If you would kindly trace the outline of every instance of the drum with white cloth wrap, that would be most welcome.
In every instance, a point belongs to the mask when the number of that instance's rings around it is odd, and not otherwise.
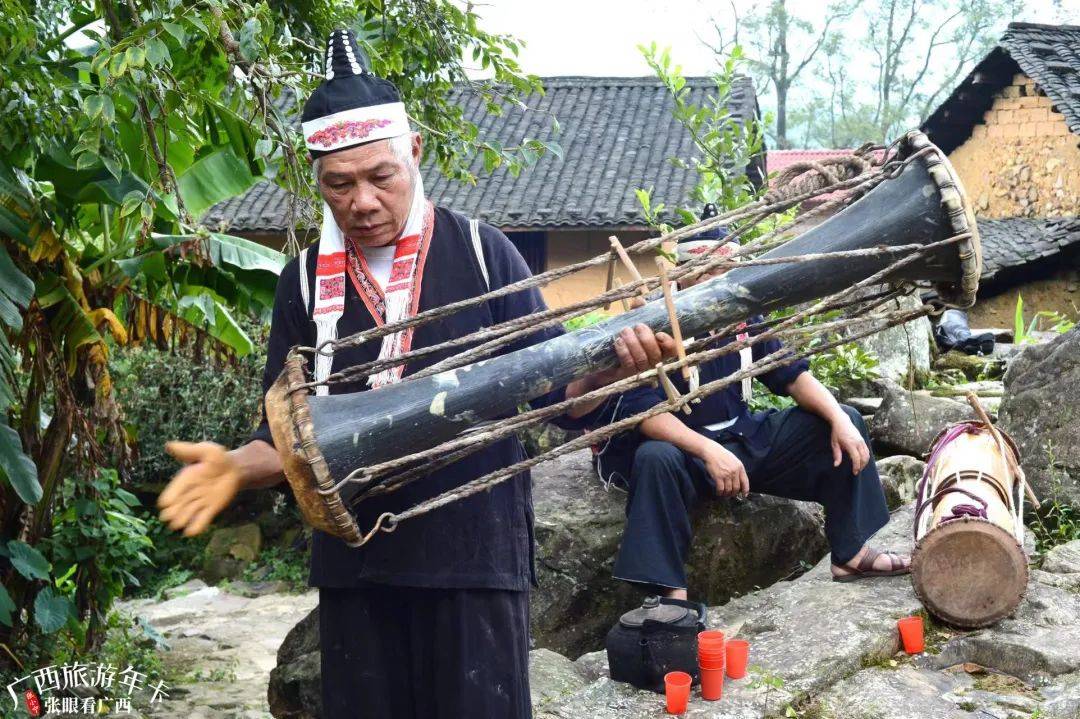
[[[981,421],[967,421],[947,426],[934,440],[928,462],[918,488],[914,524],[916,547],[912,557],[912,581],[917,595],[932,615],[965,629],[989,626],[1012,613],[1025,595],[1028,581],[1028,566],[1023,544],[1023,479],[1017,449],[1011,438],[999,429]]]

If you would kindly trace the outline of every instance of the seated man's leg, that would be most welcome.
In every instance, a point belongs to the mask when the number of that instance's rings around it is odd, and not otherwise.
[[[692,536],[689,513],[699,498],[711,496],[709,489],[711,485],[703,466],[674,445],[663,441],[649,440],[642,443],[635,453],[629,484],[626,527],[614,568],[614,577],[623,580],[657,587],[668,596],[685,597],[686,578],[685,563]]]
[[[835,466],[830,442],[831,428],[822,418],[799,408],[792,408],[770,416],[767,427],[772,433],[770,451],[749,475],[751,491],[822,503],[825,510],[825,529],[835,567],[855,564],[863,555],[867,540],[887,523],[889,514],[873,455],[859,474],[853,476],[851,458],[845,454],[839,466]],[[865,423],[859,413],[849,406],[841,405],[869,447],[870,440]],[[874,569],[889,569],[889,555],[881,555]]]

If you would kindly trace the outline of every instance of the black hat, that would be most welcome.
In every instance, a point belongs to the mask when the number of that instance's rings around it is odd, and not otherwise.
[[[302,128],[306,145],[312,157],[318,157],[348,147],[401,135],[411,130],[405,108],[397,88],[390,82],[373,74],[365,67],[366,57],[361,51],[352,32],[346,29],[339,29],[331,33],[327,46],[325,79],[314,91],[305,103],[302,118]]]
[[[680,239],[676,248],[678,262],[682,263],[704,254],[711,253],[725,244],[724,240],[729,234],[727,226],[720,225]],[[703,209],[701,219],[703,220],[718,216],[717,207],[712,203],[707,203]],[[728,253],[734,251],[734,247],[730,247]],[[732,242],[727,244],[736,245]]]

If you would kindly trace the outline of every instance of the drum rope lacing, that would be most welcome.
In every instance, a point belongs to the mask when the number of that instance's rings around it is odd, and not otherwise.
[[[983,431],[991,431],[982,422],[964,421],[949,427],[935,444],[927,461],[922,475],[917,485],[913,526],[914,537],[916,541],[926,532],[930,514],[925,511],[936,505],[940,499],[951,493],[961,493],[979,504],[960,503],[950,508],[950,513],[940,519],[942,524],[966,517],[988,520],[988,503],[981,497],[963,488],[955,486],[958,477],[951,475],[941,480],[942,486],[927,498],[926,493],[936,469],[936,464],[944,450],[954,441],[965,434],[977,434]],[[990,484],[1002,499],[1010,513],[1020,517],[1018,533],[1022,532],[1022,513],[1023,491],[1018,491],[1019,499],[1015,499],[1010,492],[1002,496],[1003,489],[1000,479],[990,476],[979,470],[975,479]],[[1002,451],[1011,453],[1011,447],[1002,447]]]

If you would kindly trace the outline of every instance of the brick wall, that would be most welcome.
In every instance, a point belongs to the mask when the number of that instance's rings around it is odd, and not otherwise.
[[[1062,116],[1054,110],[1049,99],[1040,93],[1033,81],[1023,74],[1017,74],[1010,85],[1001,90],[970,138],[950,155],[979,216],[993,218],[1018,216],[1045,217],[1080,214],[1080,138],[1069,131]]]
[[[636,231],[553,230],[548,232],[548,264],[546,269],[550,270],[583,261],[610,250],[609,237],[614,234],[624,246],[629,246],[652,235],[652,233]],[[588,299],[604,291],[607,277],[607,265],[598,265],[559,279],[542,288],[542,293],[549,307],[561,307]],[[642,277],[655,275],[657,271],[653,253],[632,255]],[[619,263],[616,267],[616,277],[626,284],[631,279],[625,268]],[[617,302],[612,305],[610,312],[617,313],[621,311],[621,304]]]

